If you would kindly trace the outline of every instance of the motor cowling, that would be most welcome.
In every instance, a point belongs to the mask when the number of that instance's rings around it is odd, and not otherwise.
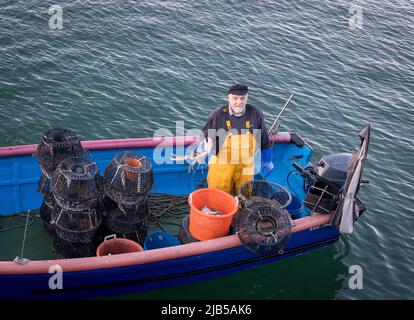
[[[338,154],[334,154],[322,157],[317,163],[316,170],[317,178],[333,184],[340,188],[344,185],[347,175],[349,162],[352,157],[352,153],[340,153]]]

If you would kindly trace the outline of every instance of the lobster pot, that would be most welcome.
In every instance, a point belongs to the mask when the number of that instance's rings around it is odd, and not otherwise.
[[[66,259],[81,258],[95,256],[96,245],[91,243],[77,243],[69,242],[60,238],[56,237],[53,242],[53,248],[56,255],[59,259]]]
[[[129,233],[134,233],[142,229],[142,227],[145,223],[149,215],[148,196],[145,196],[140,203],[126,206],[126,205],[119,204],[110,199],[106,198],[104,202],[105,212],[105,223],[109,229],[116,233],[126,234]]]
[[[39,210],[40,217],[46,230],[51,233],[54,233],[54,226],[51,222],[52,218],[52,214],[53,208],[49,207],[49,206],[44,200]]]
[[[102,222],[102,210],[98,207],[83,211],[70,211],[60,207],[56,207],[52,212],[52,218],[51,222],[55,229],[55,231],[58,237],[69,242],[80,243],[86,243],[91,242],[97,230]]]
[[[255,180],[253,181],[249,181],[241,186],[239,190],[239,196],[241,196],[243,202],[251,203],[252,202],[265,202],[276,207],[285,208],[291,203],[292,199],[290,192],[287,189],[280,185],[269,181],[263,180]]]
[[[57,203],[61,207],[67,210],[74,211],[83,211],[96,206],[102,194],[101,182],[101,178],[96,164],[82,158],[69,158],[62,161],[57,169],[54,173],[51,182],[52,192]]]
[[[46,175],[50,178],[62,160],[71,157],[83,157],[85,152],[76,134],[72,130],[61,128],[55,128],[47,131],[43,134],[41,139],[34,154],[38,161],[42,171]]]
[[[104,183],[104,194],[119,203],[130,205],[138,203],[141,201],[141,196],[148,194],[153,184],[153,174],[151,162],[144,156],[131,152],[123,152],[116,155],[110,163],[105,169],[103,177]]]
[[[55,205],[55,200],[52,192],[51,191],[51,179],[47,177],[47,175],[43,173],[42,173],[37,187],[37,191],[42,195],[44,201],[49,207],[53,209]]]
[[[144,245],[146,239],[148,235],[148,230],[144,222],[142,224],[137,226],[136,230],[134,232],[126,233],[116,233],[116,234],[118,238],[123,238],[131,240],[140,244],[140,245]]]
[[[109,228],[106,224],[107,223],[102,223],[95,235],[93,241],[98,244],[102,243],[107,236],[115,234],[117,238],[124,238],[132,240],[142,245],[144,245],[145,240],[148,235],[148,229],[145,222],[144,222],[140,224],[137,224],[135,229],[133,232],[129,232],[125,233],[115,232]]]
[[[144,223],[139,227],[138,227],[136,231],[131,233],[122,234],[118,234],[118,237],[122,237],[121,236],[134,241],[142,245],[144,245],[145,239],[147,238],[148,234],[148,229]]]
[[[254,202],[256,203],[251,203],[246,207],[241,209],[235,218],[234,225],[235,231],[244,247],[253,252],[262,255],[280,252],[289,241],[291,236],[291,222],[289,213],[284,209],[271,205],[267,202]]]

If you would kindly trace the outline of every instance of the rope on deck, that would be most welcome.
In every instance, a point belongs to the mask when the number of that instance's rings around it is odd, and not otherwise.
[[[4,232],[11,231],[17,229],[26,227],[25,226],[25,224],[21,224],[23,225],[19,225],[6,228],[0,228],[0,232]],[[26,214],[18,213],[20,214],[15,214],[6,216],[3,218],[12,218],[17,217],[22,218],[26,218],[27,214]],[[33,225],[35,221],[35,217],[29,213],[28,213],[31,220],[27,227],[29,227]]]
[[[186,215],[189,214],[190,210],[188,203],[188,195],[178,195],[162,193],[151,193],[149,196],[149,207],[150,213],[149,217],[147,221],[147,227],[151,228],[157,225],[161,230],[165,231],[162,226],[162,224],[170,224],[179,226],[182,224],[167,220],[176,218],[174,219],[182,218]]]
[[[185,215],[189,214],[190,210],[188,203],[188,195],[178,195],[162,193],[149,193],[149,206],[150,214],[147,221],[147,227],[152,228],[156,226],[165,231],[162,226],[162,224],[170,224],[180,226],[181,224],[168,220],[184,218]],[[0,232],[5,232],[14,230],[20,228],[24,228],[25,224],[5,228],[1,228]],[[16,217],[21,218],[25,218],[26,214],[21,213],[7,216],[3,218],[12,218]],[[30,218],[31,220],[28,226],[32,226],[35,222],[36,217],[30,213]]]

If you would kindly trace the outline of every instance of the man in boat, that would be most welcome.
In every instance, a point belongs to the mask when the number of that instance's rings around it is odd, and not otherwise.
[[[247,103],[248,97],[248,86],[236,83],[229,88],[227,98],[228,104],[218,108],[211,113],[203,129],[204,138],[199,145],[196,152],[198,163],[211,153],[208,163],[209,168],[207,177],[208,187],[222,190],[228,193],[237,193],[241,185],[253,179],[254,173],[254,157],[259,145],[261,152],[261,163],[260,174],[264,179],[273,171],[272,152],[268,134],[265,125],[263,114],[259,108]]]

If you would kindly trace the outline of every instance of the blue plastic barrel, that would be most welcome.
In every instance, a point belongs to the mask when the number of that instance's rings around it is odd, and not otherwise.
[[[306,214],[306,209],[303,205],[303,203],[298,197],[298,196],[293,193],[290,195],[292,196],[292,200],[288,207],[287,206],[287,211],[291,214],[292,218],[300,218],[305,216]]]
[[[158,231],[151,234],[145,239],[144,244],[144,248],[145,250],[149,250],[167,247],[179,245],[181,244],[179,240],[175,237],[169,233],[160,231]]]

